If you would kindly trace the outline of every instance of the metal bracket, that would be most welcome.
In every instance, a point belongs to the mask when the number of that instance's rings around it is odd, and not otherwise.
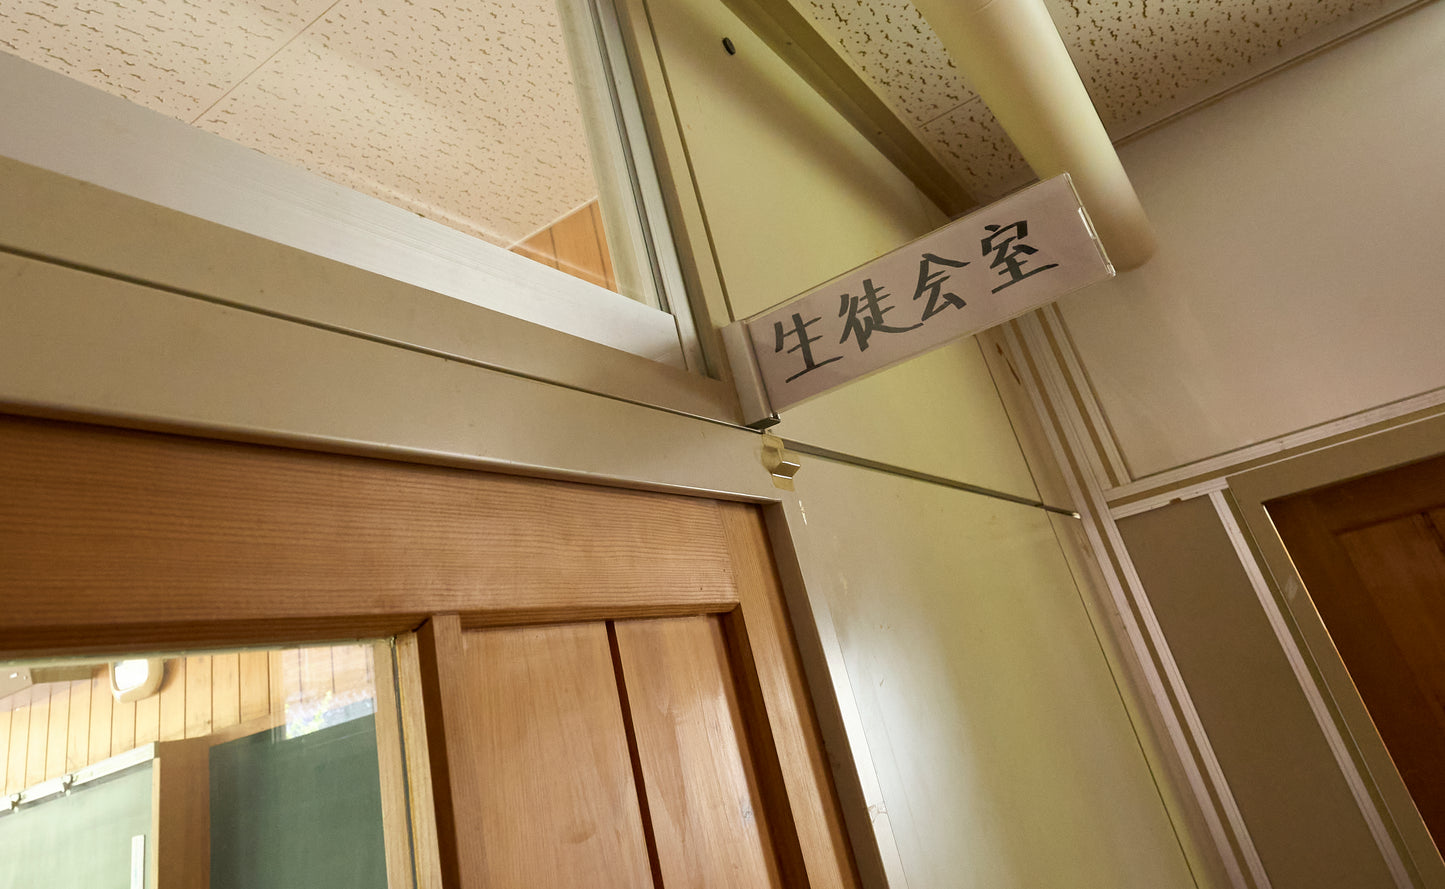
[[[802,467],[797,455],[786,450],[784,440],[766,432],[762,437],[762,463],[771,475],[774,486],[783,490],[794,491],[793,477]]]
[[[720,329],[720,334],[738,397],[744,424],[758,430],[769,428],[779,422],[778,416],[774,413],[762,380],[745,322],[737,321]]]

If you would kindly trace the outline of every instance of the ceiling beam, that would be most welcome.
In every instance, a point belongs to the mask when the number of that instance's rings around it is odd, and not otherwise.
[[[977,206],[977,201],[896,113],[814,27],[812,23],[787,0],[723,0],[740,19],[948,216],[957,216]]]

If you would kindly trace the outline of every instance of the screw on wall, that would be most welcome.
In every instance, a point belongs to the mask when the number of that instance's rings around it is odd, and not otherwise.
[[[736,55],[736,48],[730,38],[724,37],[722,40],[722,44],[726,52],[730,55]]]

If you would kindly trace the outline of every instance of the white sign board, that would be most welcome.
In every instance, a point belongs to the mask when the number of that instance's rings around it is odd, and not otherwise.
[[[1027,188],[795,298],[790,302],[744,322],[772,411],[781,410],[819,393],[954,340],[993,327],[1084,286],[1115,274],[1096,238],[1067,174]]]

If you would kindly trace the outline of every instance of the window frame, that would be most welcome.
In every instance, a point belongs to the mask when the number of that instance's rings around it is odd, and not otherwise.
[[[608,0],[561,0],[558,7],[608,227],[629,256],[614,257],[620,266],[630,266],[640,300],[625,297],[280,161],[8,54],[0,54],[0,113],[8,122],[0,131],[0,155],[219,225],[381,276],[490,311],[478,319],[489,325],[506,316],[699,375],[709,370],[667,218],[667,212],[615,13]],[[268,304],[256,308],[302,314],[306,307]],[[393,312],[398,321],[417,312],[410,304]],[[367,333],[388,338],[394,333],[384,325]]]

